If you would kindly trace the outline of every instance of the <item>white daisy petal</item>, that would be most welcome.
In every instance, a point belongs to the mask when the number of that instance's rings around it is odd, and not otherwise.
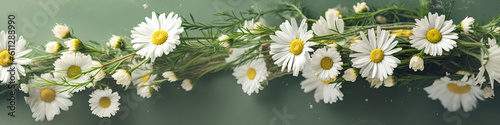
[[[288,72],[293,70],[293,76],[298,76],[298,73],[303,69],[304,65],[309,61],[306,59],[310,57],[309,52],[314,51],[310,47],[313,43],[306,41],[313,36],[312,31],[307,31],[307,25],[303,19],[301,23],[299,28],[294,18],[292,18],[290,22],[290,24],[288,20],[281,24],[280,27],[282,31],[276,31],[275,35],[271,35],[270,38],[275,42],[271,44],[270,49],[271,47],[270,55],[271,53],[275,64],[282,67],[282,71],[286,68]]]
[[[350,47],[355,53],[351,54],[350,57],[355,57],[350,61],[354,64],[351,65],[356,68],[361,68],[360,72],[362,77],[376,78],[380,80],[387,79],[388,75],[392,75],[394,69],[400,62],[400,60],[391,55],[402,50],[402,48],[394,48],[398,42],[394,40],[395,35],[389,37],[389,31],[381,30],[380,27],[377,27],[377,32],[378,36],[375,36],[374,29],[368,29],[368,39],[363,32],[360,32],[362,39],[356,44]]]
[[[180,44],[179,35],[185,30],[181,26],[182,20],[177,15],[172,12],[165,18],[165,13],[160,14],[157,18],[156,12],[152,12],[152,18],[145,18],[146,22],[140,23],[138,27],[134,27],[131,33],[132,33],[131,37],[132,37],[131,43],[134,43],[133,48],[137,50],[137,54],[142,57],[146,57],[151,58],[151,61],[154,62],[156,58],[164,55],[168,55],[172,51],[175,49],[176,45]]]
[[[424,53],[433,56],[438,56],[442,55],[443,51],[449,51],[455,47],[457,43],[452,40],[458,38],[457,34],[452,32],[455,28],[455,26],[451,20],[445,21],[445,16],[443,15],[438,16],[437,12],[436,14],[429,13],[428,16],[420,20],[416,19],[416,26],[412,30],[415,35],[410,37],[411,46],[416,48],[420,50],[425,49]]]

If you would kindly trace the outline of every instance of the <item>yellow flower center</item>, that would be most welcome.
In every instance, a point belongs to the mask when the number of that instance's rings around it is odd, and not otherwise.
[[[247,71],[247,75],[248,79],[253,80],[255,78],[256,74],[256,72],[254,68],[249,68]]]
[[[77,66],[74,65],[70,66],[67,70],[67,75],[69,78],[76,79],[80,77],[73,78],[76,76],[81,73],[81,68]]]
[[[298,55],[302,53],[304,47],[304,43],[299,39],[294,39],[290,44],[289,48],[291,53],[295,55]]]
[[[426,35],[427,40],[432,43],[438,43],[440,40],[441,42],[442,36],[441,32],[435,29],[432,29],[428,31]]]
[[[5,49],[1,51],[0,54],[0,65],[6,67],[6,66],[10,66],[13,62],[13,56],[11,55],[10,54],[8,50],[6,49]]]
[[[168,37],[168,33],[166,31],[162,30],[157,30],[159,31],[154,32],[152,36],[152,43],[155,45],[160,45],[164,43],[167,39]]]
[[[459,86],[455,83],[448,83],[447,87],[450,92],[457,94],[463,94],[468,93],[471,89],[470,85],[460,86]]]
[[[373,50],[372,50],[370,54],[370,58],[372,61],[373,62],[377,63],[381,62],[384,58],[384,51],[380,49],[375,49]]]
[[[325,83],[323,84],[328,84],[334,81],[335,80],[337,79],[335,78],[331,78],[327,81],[325,81],[321,80],[321,82]]]
[[[108,108],[110,106],[111,102],[110,98],[108,97],[101,97],[99,100],[99,105],[103,108]]]
[[[56,94],[54,90],[50,88],[45,88],[41,90],[40,95],[41,100],[48,103],[48,102],[52,102],[55,98]]]
[[[328,57],[324,57],[321,61],[320,64],[323,69],[326,70],[330,69],[333,65],[333,63],[332,59]]]
[[[145,83],[149,80],[150,76],[150,72],[147,72],[149,73],[144,74],[141,79],[143,85]]]

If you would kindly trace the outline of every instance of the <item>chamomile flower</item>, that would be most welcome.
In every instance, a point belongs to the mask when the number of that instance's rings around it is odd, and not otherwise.
[[[44,121],[46,117],[47,121],[52,121],[55,115],[59,115],[61,113],[60,110],[61,109],[65,111],[69,110],[69,108],[74,103],[69,99],[72,95],[67,92],[65,87],[61,86],[44,86],[42,87],[33,87],[29,89],[29,97],[24,97],[25,101],[29,106],[33,114],[32,117],[35,118],[35,121]],[[53,81],[54,79],[51,73],[46,73],[41,75],[41,78],[35,78],[33,84],[42,83],[46,80]]]
[[[181,87],[186,91],[191,91],[194,86],[194,85],[191,81],[190,79],[186,79],[182,81]]]
[[[358,1],[357,5],[354,5],[353,8],[355,10],[355,14],[356,13],[366,12],[369,11],[369,7],[367,6],[365,2],[364,2],[359,3]]]
[[[494,39],[488,38],[488,43],[490,47],[487,53],[481,52],[482,53],[481,55],[482,61],[481,59],[482,67],[479,68],[479,71],[478,76],[486,76],[485,72],[486,74],[487,72],[488,76],[492,90],[494,87],[494,81],[500,82],[500,67],[500,63],[498,63],[500,60],[500,48],[497,44],[497,41]]]
[[[341,19],[342,15],[338,10],[334,8],[331,8],[329,9],[325,12],[325,16],[328,17],[333,16],[340,17]]]
[[[355,82],[357,78],[358,74],[357,70],[354,68],[350,68],[346,70],[345,71],[343,76],[342,76],[346,81]]]
[[[275,64],[282,67],[281,72],[287,69],[287,73],[293,70],[293,76],[298,76],[299,72],[303,69],[308,62],[308,58],[310,58],[309,52],[312,52],[314,50],[310,47],[317,43],[307,41],[314,36],[312,31],[307,31],[307,25],[305,19],[303,19],[299,27],[293,17],[290,22],[288,20],[281,24],[279,28],[283,31],[276,31],[276,35],[271,35],[270,38],[276,42],[271,43],[270,48],[271,48],[270,53]]]
[[[91,70],[92,68],[92,60],[91,56],[82,54],[83,53],[78,52],[74,53],[70,52],[65,52],[59,59],[55,61],[53,65],[55,66],[54,70],[55,70],[54,74],[55,78],[62,79],[63,79],[67,82],[72,85],[75,85],[83,83],[88,82],[90,77],[92,74],[89,73],[85,74],[80,74],[80,73]],[[86,87],[90,87],[94,85],[91,83],[89,83],[85,86],[80,86],[77,88],[75,88],[73,92],[78,92],[85,89]]]
[[[267,68],[264,59],[260,58],[258,59],[238,67],[234,68],[233,77],[234,75],[237,79],[237,83],[242,85],[242,89],[244,93],[250,95],[253,93],[258,93],[260,88],[262,88],[261,83],[266,81],[268,75],[267,70]]]
[[[304,92],[307,93],[313,90],[315,90],[314,97],[316,102],[318,103],[322,100],[326,103],[332,104],[333,103],[338,101],[339,100],[343,100],[343,94],[340,90],[341,86],[341,83],[335,83],[329,84],[334,81],[337,78],[333,78],[329,80],[325,81],[321,80],[317,76],[313,74],[310,68],[306,68],[303,72],[305,72],[301,75],[306,79],[300,83],[301,85],[301,89],[304,89]]]
[[[14,67],[14,72],[15,72],[13,77],[15,78],[14,82],[17,82],[20,78],[19,74],[25,76],[25,70],[22,65],[27,65],[31,63],[31,59],[27,58],[21,58],[32,51],[30,50],[32,49],[25,49],[26,44],[26,40],[24,40],[23,36],[20,36],[17,41],[14,49],[12,51],[12,47],[8,47],[8,34],[6,34],[4,30],[0,31],[0,80],[4,83],[6,83],[12,81],[11,78],[11,72],[7,71]],[[11,53],[16,53],[12,56]]]
[[[131,47],[133,47],[141,57],[147,57],[151,58],[151,61],[154,62],[156,58],[163,55],[167,55],[176,48],[176,45],[180,44],[180,34],[185,30],[181,27],[182,19],[172,12],[165,16],[165,13],[160,14],[157,18],[156,12],[152,12],[152,18],[145,17],[146,22],[142,22],[138,27],[136,27],[131,31],[132,35],[130,36],[134,39],[130,42],[135,44]]]
[[[410,40],[411,46],[416,48],[419,50],[425,49],[423,53],[433,56],[440,56],[443,54],[443,50],[445,51],[449,51],[455,47],[456,47],[456,42],[452,39],[458,39],[458,34],[452,32],[455,28],[452,20],[445,21],[445,16],[436,14],[429,13],[424,19],[415,19],[416,25],[412,30],[412,34],[415,36],[410,36]]]
[[[50,53],[55,53],[59,51],[61,47],[60,43],[58,42],[53,41],[55,42],[50,42],[45,45],[45,52]]]
[[[462,31],[466,32],[467,33],[471,33],[475,31],[471,30],[471,27],[475,20],[473,17],[467,17],[463,20],[462,20],[460,24],[461,26]]]
[[[151,74],[153,70],[152,66],[153,65],[149,63],[145,63],[140,66],[131,73],[132,82],[134,86],[137,86],[137,94],[144,98],[150,98],[152,94],[152,91],[150,90],[156,90],[156,92],[159,88],[159,86],[157,85],[151,85],[156,77],[157,77],[157,74]],[[135,60],[131,65],[128,66],[133,67],[138,66],[139,62]]]
[[[356,68],[361,68],[359,71],[362,77],[375,78],[379,79],[381,81],[389,76],[387,75],[392,75],[394,70],[400,62],[400,60],[391,55],[402,50],[402,48],[393,48],[397,45],[398,41],[394,40],[396,35],[389,37],[389,32],[385,30],[381,30],[380,27],[377,27],[377,37],[373,29],[368,30],[368,39],[362,31],[360,33],[363,40],[356,40],[357,44],[351,46],[350,49],[357,53],[350,54],[350,57],[354,57],[351,61],[353,62],[352,66]]]
[[[334,49],[330,49],[326,50],[326,48],[320,48],[322,49],[317,49],[312,56],[310,60],[310,65],[312,69],[313,74],[318,76],[321,80],[325,80],[326,81],[330,79],[335,78],[340,74],[339,70],[342,70],[342,66],[340,66],[344,63],[342,62],[340,54]]]
[[[79,50],[83,45],[79,39],[71,39],[69,40],[64,42],[67,47],[69,48],[68,50],[72,52],[75,52]]]
[[[112,37],[110,38],[108,43],[106,43],[107,45],[114,49],[119,48],[122,46],[123,42],[122,38],[120,36],[112,35]]]
[[[170,82],[174,82],[178,80],[177,75],[172,71],[167,71],[165,72],[161,75],[165,78],[168,78],[169,83]]]
[[[417,55],[415,55],[410,59],[409,68],[414,70],[415,72],[419,70],[423,71],[424,69],[424,63],[423,59],[419,56]]]
[[[56,24],[56,25],[52,30],[53,33],[55,37],[62,39],[64,39],[70,37],[70,34],[68,26],[66,24],[62,25],[60,24]]]
[[[477,105],[477,100],[483,100],[483,92],[479,86],[473,85],[474,83],[473,78],[468,79],[465,75],[461,80],[457,81],[452,80],[446,76],[439,79],[435,80],[432,85],[423,89],[430,95],[428,97],[434,100],[439,99],[441,103],[448,111],[452,112],[456,111],[461,108],[466,112],[472,111]]]
[[[344,21],[336,16],[332,14],[327,15],[326,13],[324,18],[321,16],[320,15],[320,19],[312,25],[312,29],[314,33],[315,34],[319,36],[329,35],[332,34],[343,33],[344,31]],[[326,21],[325,19],[326,17]]]
[[[219,45],[222,47],[227,48],[231,46],[231,39],[228,38],[231,38],[227,35],[224,34],[222,35],[219,37],[218,36],[218,41],[220,41]]]
[[[128,71],[123,69],[120,69],[116,70],[114,74],[111,76],[116,80],[116,84],[121,85],[127,89],[131,82],[131,77]]]
[[[100,89],[93,91],[91,95],[90,93],[89,105],[91,110],[93,114],[101,118],[108,117],[108,118],[115,115],[119,109],[119,105],[120,105],[119,101],[121,97],[118,94],[118,92],[112,92],[112,90],[108,88],[107,88],[103,90],[100,90]]]
[[[244,23],[243,27],[240,28],[242,29],[238,29],[237,32],[248,33],[255,33],[255,30],[253,30],[257,28],[257,25],[254,24],[254,19],[250,19],[252,20],[245,20]]]

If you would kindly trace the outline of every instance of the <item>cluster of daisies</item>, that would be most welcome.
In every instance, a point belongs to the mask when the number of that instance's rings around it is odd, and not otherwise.
[[[305,19],[298,21],[294,18],[285,21],[272,33],[261,35],[259,28],[266,27],[262,21],[246,20],[234,34],[247,34],[242,36],[232,35],[222,35],[217,39],[212,39],[215,44],[230,53],[223,63],[236,65],[222,65],[234,69],[233,73],[245,94],[259,93],[268,83],[274,72],[289,73],[296,77],[301,73],[305,79],[300,84],[305,93],[314,91],[314,101],[332,104],[343,99],[342,84],[350,82],[355,82],[359,76],[369,82],[371,87],[378,88],[382,86],[391,87],[398,83],[398,79],[394,73],[396,69],[403,67],[411,72],[420,72],[425,70],[425,57],[448,56],[450,51],[458,47],[459,33],[467,34],[474,33],[474,18],[470,17],[465,18],[457,27],[452,20],[446,20],[444,15],[429,13],[421,19],[415,19],[414,29],[386,30],[377,25],[369,30],[352,33],[346,33],[349,29],[345,29],[343,16],[339,10],[331,8],[317,20],[312,21]],[[172,12],[168,14],[158,14],[153,12],[151,18],[147,17],[131,31],[131,45],[126,43],[120,36],[112,35],[106,45],[119,52],[131,48],[134,52],[112,60],[101,59],[98,55],[87,53],[93,51],[108,53],[86,45],[69,31],[68,26],[58,24],[52,29],[54,36],[64,41],[64,46],[58,41],[48,42],[45,46],[45,52],[58,57],[53,63],[54,69],[49,72],[35,76],[26,84],[21,84],[19,89],[29,95],[24,99],[30,107],[36,121],[51,120],[63,110],[67,111],[74,103],[70,100],[73,94],[92,88],[89,100],[89,107],[93,114],[99,117],[113,117],[119,109],[121,96],[112,87],[117,86],[124,89],[135,88],[138,95],[144,98],[151,98],[154,92],[159,91],[160,87],[159,83],[166,81],[173,82],[178,81],[177,73],[170,71],[165,71],[160,74],[153,72],[153,66],[158,59],[173,52],[181,42],[181,35],[184,31],[182,18]],[[459,80],[452,79],[448,74],[440,79],[436,79],[430,86],[424,88],[432,99],[439,99],[442,105],[450,111],[456,111],[460,109],[471,111],[476,107],[478,100],[483,100],[494,96],[493,90],[495,81],[500,82],[500,63],[494,63],[500,60],[500,50],[495,38],[488,38],[481,47],[481,55],[477,56],[481,64],[477,74],[461,71],[455,73],[464,76]],[[32,51],[24,48],[26,42],[21,35],[18,39],[15,54],[12,58],[7,43],[7,33],[0,31],[0,71],[1,81],[5,83],[12,78],[7,70],[11,67],[16,67],[17,74],[13,78],[20,79],[18,74],[26,75],[25,70],[22,66],[31,64],[31,59],[23,57]],[[413,49],[421,52],[412,54],[410,59],[404,59],[397,55],[403,53],[404,49],[398,41],[398,36],[407,36],[409,45],[406,49]],[[354,13],[370,13],[370,8],[363,2],[353,6]],[[192,90],[195,84],[188,78],[182,78],[181,87],[187,91]],[[235,39],[239,41],[260,41],[239,47],[231,47]],[[339,38],[318,40],[312,37],[339,36],[341,35],[353,35]],[[377,22],[387,22],[386,18],[377,16]],[[113,83],[103,82],[106,77],[116,81]],[[249,53],[253,54],[251,59],[244,59]],[[307,21],[313,22],[309,29]],[[402,60],[408,60],[408,63],[402,63]]]
[[[359,74],[375,88],[382,86],[391,87],[397,84],[397,78],[392,74],[402,61],[394,55],[404,49],[397,46],[399,42],[395,39],[399,35],[409,36],[409,42],[412,48],[417,48],[420,52],[412,56],[407,67],[416,72],[424,70],[424,54],[431,56],[442,56],[454,49],[457,45],[458,34],[452,20],[446,20],[444,15],[430,13],[422,19],[415,19],[415,27],[411,30],[406,31],[402,30],[395,33],[380,28],[370,29],[366,32],[359,32],[360,39],[349,42],[345,39],[336,41],[320,41],[328,44],[318,48],[319,42],[309,41],[315,36],[323,36],[344,34],[344,21],[339,11],[335,9],[330,9],[313,24],[310,31],[304,18],[299,24],[294,17],[282,23],[274,35],[270,35],[271,43],[269,53],[272,57],[274,64],[281,68],[281,72],[291,72],[293,76],[298,76],[301,71],[305,80],[300,83],[301,87],[306,93],[315,90],[314,97],[316,102],[332,103],[343,99],[342,86],[342,82],[355,82]],[[453,80],[446,76],[436,80],[432,85],[423,89],[429,93],[429,98],[439,99],[444,107],[451,111],[457,111],[461,106],[464,111],[470,111],[476,107],[477,101],[494,96],[493,89],[494,81],[500,81],[499,63],[493,63],[500,58],[497,42],[493,39],[488,39],[489,47],[488,51],[482,52],[482,66],[476,76],[469,73],[456,72],[465,76],[460,80]],[[261,57],[236,68],[233,74],[237,79],[237,83],[242,85],[243,92],[248,94],[257,93],[267,84],[266,76],[270,75],[265,67],[266,63]],[[475,18],[467,17],[459,24],[460,32],[467,33],[473,33],[472,27]],[[233,48],[232,53],[225,61],[230,62],[254,46],[249,47]],[[370,10],[365,2],[356,4],[353,8],[356,13],[362,13]],[[255,31],[255,26],[253,20],[247,20],[242,28],[248,31]],[[485,75],[489,77],[491,87],[482,87]],[[223,41],[229,37],[225,35],[220,37],[218,41]],[[350,50],[348,54],[341,54],[341,49]],[[348,60],[343,60],[342,56],[347,56]]]
[[[93,92],[90,94],[89,105],[93,115],[100,117],[110,117],[115,115],[119,109],[120,103],[119,104],[120,97],[118,93],[113,91],[109,84],[101,83],[101,80],[109,76],[115,80],[117,85],[127,89],[131,86],[137,89],[137,94],[141,97],[146,98],[150,98],[154,92],[159,90],[160,86],[153,84],[158,75],[153,73],[153,64],[156,58],[168,54],[180,43],[180,35],[183,31],[181,18],[173,13],[167,15],[164,13],[158,16],[154,11],[151,18],[146,17],[146,22],[142,22],[139,26],[134,28],[131,32],[133,47],[137,52],[124,57],[132,57],[136,54],[144,58],[140,61],[135,59],[125,67],[116,70],[106,71],[106,67],[122,60],[119,59],[105,64],[98,61],[100,59],[84,53],[89,49],[94,49],[83,44],[80,40],[70,33],[68,26],[57,24],[52,31],[57,38],[64,40],[65,47],[56,41],[50,42],[45,45],[45,52],[61,56],[53,63],[54,67],[53,71],[36,76],[26,84],[21,84],[19,88],[30,96],[25,97],[26,102],[30,107],[36,121],[42,121],[46,118],[49,121],[53,120],[55,115],[59,115],[61,110],[67,111],[73,104],[71,100],[72,94],[80,92],[88,88],[94,88]],[[16,55],[14,60],[0,60],[9,64],[4,67],[15,65],[20,73],[24,75],[24,69],[20,65],[25,65],[30,63],[30,59],[20,57],[32,51],[22,49],[26,43],[21,36],[16,49]],[[124,40],[119,36],[113,35],[107,44],[111,49],[120,49],[124,48],[125,44]],[[177,76],[172,71],[168,71],[161,74],[165,79],[171,82],[177,81]],[[5,43],[5,34],[2,30],[1,35]],[[183,88],[189,88],[189,83],[183,84]],[[7,74],[1,74],[2,78],[4,77],[8,78]]]

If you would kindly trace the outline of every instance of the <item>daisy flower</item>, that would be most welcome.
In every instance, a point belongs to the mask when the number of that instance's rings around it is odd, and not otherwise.
[[[152,12],[152,18],[145,17],[146,22],[142,22],[138,27],[134,27],[132,31],[131,30],[132,36],[131,34],[132,39],[131,43],[134,43],[133,47],[141,57],[147,57],[151,58],[151,61],[154,62],[156,58],[163,55],[167,55],[175,49],[176,45],[180,44],[180,34],[185,30],[181,26],[182,21],[180,17],[172,12],[165,16],[165,13],[160,14],[157,18],[156,12]]]
[[[112,90],[108,88],[107,88],[103,90],[97,90],[93,91],[88,102],[90,103],[89,105],[93,114],[101,118],[108,117],[108,118],[115,115],[119,109],[120,102],[119,104],[120,97],[117,92],[112,92]]]
[[[237,83],[242,85],[242,89],[246,94],[250,95],[255,92],[255,93],[259,93],[259,89],[262,89],[261,83],[265,81],[266,80],[268,75],[267,70],[267,68],[264,59],[260,58],[261,59],[254,60],[251,62],[238,67],[234,68],[233,77],[234,75],[237,79]]]
[[[415,55],[410,59],[409,68],[414,70],[415,72],[419,70],[423,71],[424,69],[424,63],[423,59],[419,56],[417,55]]]
[[[430,95],[428,97],[434,100],[439,99],[441,103],[448,111],[452,112],[456,111],[462,107],[465,112],[471,111],[475,108],[477,104],[477,100],[483,100],[483,92],[479,86],[473,85],[474,83],[473,78],[468,79],[466,75],[459,81],[454,81],[447,77],[443,77],[434,81],[432,85],[423,89]]]
[[[356,13],[366,12],[369,11],[369,7],[367,6],[365,2],[359,3],[358,1],[357,5],[354,5],[353,8],[355,10],[355,14]]]
[[[460,24],[461,26],[462,31],[467,32],[465,33],[470,33],[474,32],[471,28],[473,27],[471,27],[475,20],[473,17],[467,17],[463,20],[462,20]]]
[[[222,47],[227,48],[231,46],[231,39],[228,38],[231,38],[227,35],[224,34],[222,35],[219,37],[218,36],[218,41],[220,41],[219,45]]]
[[[282,72],[286,68],[288,73],[293,69],[293,76],[298,76],[299,73],[304,67],[308,62],[308,58],[310,58],[309,52],[315,51],[310,47],[317,43],[307,41],[314,36],[312,31],[307,31],[307,25],[305,19],[303,19],[299,27],[293,17],[290,22],[288,20],[281,24],[279,28],[283,31],[276,31],[275,35],[271,35],[270,38],[276,42],[271,43],[270,48],[271,48],[270,53],[275,64],[283,68],[281,70]]]
[[[123,41],[121,37],[120,36],[112,35],[112,37],[110,38],[108,43],[106,43],[107,45],[114,49],[119,48],[120,48],[123,43]]]
[[[69,40],[64,42],[67,47],[69,48],[68,50],[72,52],[75,52],[79,50],[82,46],[83,45],[79,39],[71,39]]]
[[[194,85],[191,81],[190,79],[186,79],[182,81],[181,87],[186,91],[191,91],[194,86]]]
[[[343,20],[338,18],[336,15],[332,14],[325,14],[325,18],[322,17],[324,16],[320,16],[320,19],[312,25],[312,29],[314,33],[315,34],[319,36],[329,35],[332,34],[343,33],[344,31],[344,22]],[[325,19],[326,17],[326,21]]]
[[[169,82],[174,82],[178,80],[177,76],[176,75],[173,71],[167,71],[162,74],[163,77],[168,79]]]
[[[62,39],[64,39],[70,37],[70,34],[68,26],[65,23],[64,25],[56,24],[56,25],[52,30],[53,33],[55,37]]]
[[[156,74],[151,74],[153,70],[152,65],[151,63],[145,63],[140,66],[131,73],[131,79],[134,86],[137,86],[137,94],[144,98],[150,98],[152,94],[152,90],[154,90],[158,91],[159,87],[158,85],[151,85],[157,76]],[[135,59],[131,65],[129,65],[131,68],[136,66],[140,63],[136,60]]]
[[[55,42],[50,42],[45,45],[45,52],[50,53],[55,53],[59,51],[61,47],[61,46],[59,42],[57,42],[53,41]]]
[[[116,80],[116,84],[121,85],[127,89],[131,82],[131,77],[128,71],[123,69],[120,69],[116,70],[114,74],[113,73],[112,78],[114,78]]]
[[[72,85],[75,85],[83,83],[88,82],[92,74],[90,73],[78,75],[83,72],[88,71],[92,69],[92,61],[91,56],[87,55],[85,55],[79,52],[73,53],[69,52],[65,52],[59,59],[55,61],[53,65],[55,66],[54,70],[55,70],[54,74],[55,78],[62,79],[63,79],[67,82]],[[81,91],[85,89],[85,87],[89,87],[93,86],[93,84],[92,83],[88,83],[84,88],[84,86],[78,86],[80,87],[74,89],[73,92],[77,92]]]
[[[325,16],[328,17],[332,16],[336,16],[341,18],[342,16],[340,12],[339,10],[338,12],[338,10],[334,8],[332,8],[328,9],[325,13]]]
[[[4,30],[0,31],[0,79],[2,83],[13,82],[17,82],[20,78],[19,74],[25,76],[25,70],[22,65],[26,65],[31,63],[31,59],[27,58],[22,58],[22,57],[31,52],[32,49],[25,49],[24,47],[26,46],[26,42],[22,36],[19,37],[17,42],[16,43],[15,48],[12,48],[8,47],[8,35]],[[11,76],[9,70],[13,67],[15,71],[14,76]],[[12,82],[10,77],[14,77],[16,79]],[[11,53],[16,53],[12,56]]]
[[[435,55],[441,56],[443,51],[449,51],[455,47],[456,47],[456,42],[452,39],[458,39],[458,34],[452,32],[455,28],[452,20],[445,21],[445,16],[436,14],[429,13],[424,19],[419,20],[415,18],[416,26],[411,30],[414,36],[410,36],[410,40],[411,46],[421,50],[425,48],[424,53],[433,56],[437,56]]]
[[[360,73],[362,77],[377,78],[381,81],[389,76],[387,75],[392,75],[394,70],[400,62],[400,60],[391,55],[402,50],[402,48],[394,48],[398,42],[394,40],[396,35],[389,37],[389,32],[385,30],[381,30],[379,26],[377,28],[377,37],[373,29],[368,30],[368,39],[362,31],[360,33],[363,40],[356,40],[357,44],[351,46],[350,49],[357,53],[350,54],[350,57],[354,57],[351,61],[353,62],[352,66],[356,68],[361,68]]]
[[[500,62],[500,48],[497,44],[497,41],[494,39],[488,38],[488,43],[490,46],[486,54],[482,51],[481,57],[482,59],[481,64],[482,62],[482,67],[479,68],[479,72],[477,76],[483,76],[487,75],[484,73],[488,73],[488,76],[492,90],[494,87],[494,81],[500,82],[500,63],[497,62]]]
[[[344,75],[342,76],[346,81],[355,82],[357,78],[358,74],[357,70],[354,68],[350,68],[344,71]]]
[[[322,49],[317,49],[312,56],[310,60],[310,65],[312,69],[313,74],[318,76],[321,80],[325,80],[326,81],[330,79],[335,78],[340,74],[339,70],[342,70],[342,66],[340,66],[344,63],[342,62],[340,54],[334,49],[330,49],[326,50],[326,48],[320,48]]]
[[[376,78],[366,78],[366,79],[370,84],[370,88],[374,88],[378,89],[380,86],[384,85],[386,87],[391,87],[395,85],[396,83],[394,76],[389,76],[383,80],[380,80]]]
[[[237,32],[248,33],[252,33],[252,34],[256,32],[253,30],[257,28],[257,25],[255,25],[254,20],[254,19],[251,20],[245,20],[244,23],[243,27],[240,28],[242,29],[238,29]],[[249,31],[251,32],[248,32]]]
[[[45,86],[43,87],[34,87],[29,89],[29,97],[24,97],[25,101],[29,106],[33,114],[32,117],[35,118],[35,121],[42,121],[46,118],[48,121],[52,121],[55,115],[60,115],[60,109],[65,111],[69,110],[69,107],[73,104],[71,100],[68,99],[72,96],[66,91],[64,86]],[[42,80],[39,77],[35,78],[33,84],[41,83],[47,80],[53,81],[54,79],[50,73],[46,73],[41,75]]]
[[[300,83],[301,85],[301,89],[304,89],[304,92],[307,93],[313,90],[316,90],[314,94],[315,101],[318,103],[322,100],[326,103],[332,104],[338,100],[343,100],[343,94],[340,90],[341,86],[341,83],[335,83],[329,84],[334,81],[337,78],[333,78],[327,81],[324,81],[320,79],[315,75],[313,74],[311,69],[307,67],[302,75],[306,79]]]

